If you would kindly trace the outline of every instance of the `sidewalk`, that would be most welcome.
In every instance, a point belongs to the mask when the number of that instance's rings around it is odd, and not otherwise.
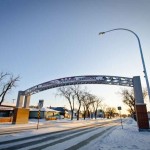
[[[100,137],[93,141],[89,144],[85,146],[82,150],[91,150],[90,148],[92,147],[92,150],[130,150],[130,149],[135,150],[150,150],[150,132],[139,132],[137,126],[137,124],[133,119],[129,118],[127,122],[123,123],[123,130],[121,126],[119,127],[118,127],[110,133],[104,137],[102,138]]]

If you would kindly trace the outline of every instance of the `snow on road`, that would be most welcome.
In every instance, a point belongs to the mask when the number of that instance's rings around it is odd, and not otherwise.
[[[112,121],[109,119],[99,119],[93,120],[89,119],[85,120],[81,120],[81,119],[77,121],[78,120],[73,120],[73,121],[65,119],[61,120],[51,121],[45,121],[44,119],[40,119],[40,125],[48,124],[51,126],[48,128],[44,128],[38,129],[40,130],[35,129],[18,133],[14,133],[10,135],[9,134],[1,135],[0,136],[0,142],[2,141],[15,139],[29,136],[41,134],[46,133],[50,133],[52,132],[66,130],[74,128],[81,126],[86,126],[91,124],[95,124],[99,122],[107,122]],[[4,130],[12,130],[18,128],[25,127],[29,127],[34,126],[36,128],[37,126],[37,119],[31,119],[28,124],[0,124],[0,132]],[[112,120],[116,120],[117,119],[112,119]]]
[[[101,135],[97,138],[96,138],[89,143],[88,143],[84,146],[79,149],[82,150],[128,150],[132,149],[133,150],[150,150],[150,132],[139,132],[137,127],[137,123],[131,118],[126,118],[128,119],[124,119],[123,126],[123,130],[121,126],[121,125],[111,129],[107,132],[106,133]],[[96,120],[85,120],[87,121],[82,120],[78,121],[74,120],[72,123],[72,121],[64,120],[62,122],[66,124],[62,124],[61,121],[54,122],[50,123],[54,125],[49,128],[48,128],[37,130],[23,132],[10,135],[0,135],[0,141],[5,141],[33,135],[49,132],[67,129],[83,125],[87,125],[92,123],[107,121],[107,120],[98,119]],[[45,148],[45,150],[47,149],[51,149],[52,148],[56,150],[62,150],[70,147],[79,143],[81,143],[84,138],[86,139],[93,136],[93,135],[98,133],[98,132],[103,129],[101,128],[96,131],[87,133],[85,135],[74,138],[63,142],[53,146]],[[1,125],[0,129],[9,127],[8,128],[12,127],[12,125],[5,126]],[[32,121],[27,125],[34,124],[36,125],[36,122]],[[48,123],[43,121],[41,124]],[[42,145],[39,142],[39,146]],[[15,127],[14,124],[13,127]]]

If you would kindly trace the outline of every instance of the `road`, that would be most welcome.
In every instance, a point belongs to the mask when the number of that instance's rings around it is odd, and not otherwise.
[[[98,137],[103,136],[107,134],[117,126],[120,125],[119,122],[120,121],[113,120],[115,121],[99,122],[95,124],[91,124],[86,126],[72,128],[72,129],[65,130],[61,131],[57,131],[49,133],[40,134],[32,136],[15,139],[11,140],[3,141],[0,142],[0,150],[17,150],[15,149],[24,150],[43,150],[41,149],[48,150],[71,150],[82,149],[82,147]]]

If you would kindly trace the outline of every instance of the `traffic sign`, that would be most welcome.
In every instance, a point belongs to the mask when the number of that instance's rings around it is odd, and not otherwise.
[[[119,105],[118,110],[121,110],[121,107]]]

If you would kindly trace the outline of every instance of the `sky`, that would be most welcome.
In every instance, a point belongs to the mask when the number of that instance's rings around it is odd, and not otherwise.
[[[0,0],[0,71],[7,72],[20,76],[20,80],[17,84],[17,88],[13,89],[7,96],[5,101],[11,101],[17,98],[18,91],[22,90],[23,91],[33,86],[41,83],[59,78],[83,75],[107,75],[128,77],[139,76],[141,77],[142,87],[146,87],[138,43],[136,37],[130,32],[121,30],[108,33],[102,36],[97,35],[99,32],[117,28],[126,28],[132,30],[139,36],[141,43],[149,81],[150,79],[150,58],[150,46],[149,42],[150,38],[150,0],[112,0],[75,0],[21,0]],[[121,100],[121,96],[117,93],[123,87],[106,85],[85,85],[93,94],[104,98],[104,102],[109,105],[116,107],[120,106],[124,107]],[[51,89],[31,96],[31,105],[37,105],[39,99],[44,99],[44,106],[68,106],[68,102],[62,97],[56,97],[57,89]]]

